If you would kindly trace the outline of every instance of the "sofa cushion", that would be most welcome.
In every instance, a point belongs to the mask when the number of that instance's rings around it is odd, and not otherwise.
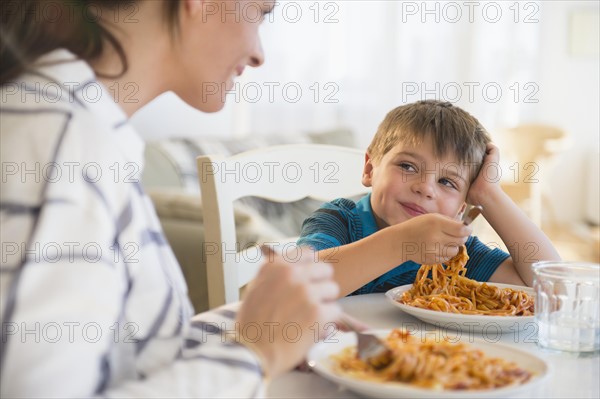
[[[203,214],[201,201],[199,195],[190,195],[173,189],[163,190],[149,189],[148,195],[153,202],[158,216],[161,220],[185,220],[199,226],[203,223]],[[271,241],[285,236],[285,234],[275,228],[261,216],[261,214],[254,209],[243,204],[236,204],[234,208],[234,219],[236,226],[237,241],[243,246],[254,243],[262,243]]]

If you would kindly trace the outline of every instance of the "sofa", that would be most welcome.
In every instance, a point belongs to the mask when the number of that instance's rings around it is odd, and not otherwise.
[[[285,144],[313,143],[355,147],[355,137],[349,129],[337,129],[323,132],[299,134],[292,136],[257,136],[222,140],[211,138],[173,138],[147,142],[145,153],[145,164],[142,184],[154,204],[165,234],[181,267],[188,286],[188,295],[197,313],[208,309],[208,302],[206,264],[203,254],[204,231],[201,198],[196,165],[196,156],[203,154],[221,154],[226,156],[256,148],[267,146]],[[307,199],[287,204],[274,203],[267,200],[256,198],[243,198],[235,204],[235,217],[237,240],[241,247],[254,243],[288,239],[299,235],[303,220],[321,204],[317,200]]]

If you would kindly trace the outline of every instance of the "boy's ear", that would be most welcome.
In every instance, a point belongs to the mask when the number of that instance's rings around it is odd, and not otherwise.
[[[362,184],[366,187],[371,187],[372,183],[373,162],[368,153],[365,153],[365,162],[362,175],[362,180],[361,178]]]

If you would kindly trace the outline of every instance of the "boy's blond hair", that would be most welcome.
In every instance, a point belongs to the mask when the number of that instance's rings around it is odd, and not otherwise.
[[[460,163],[466,163],[469,167],[471,181],[475,178],[481,166],[486,149],[486,145],[491,141],[489,134],[476,118],[460,108],[452,105],[451,103],[434,100],[424,100],[397,107],[389,112],[380,125],[367,151],[371,159],[375,162],[379,162],[383,156],[395,146],[401,143],[416,146],[420,145],[429,136],[433,143],[435,156],[442,157],[452,153]]]

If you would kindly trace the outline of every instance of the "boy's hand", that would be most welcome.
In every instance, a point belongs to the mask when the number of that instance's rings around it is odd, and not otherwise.
[[[488,143],[482,166],[478,175],[471,185],[467,195],[467,203],[475,205],[481,205],[485,207],[486,198],[490,197],[494,191],[501,190],[499,183],[500,181],[501,173],[499,163],[499,151],[498,147],[491,143]]]
[[[401,247],[399,249],[402,253],[403,261],[410,260],[420,264],[434,264],[446,262],[457,254],[460,246],[464,244],[472,232],[472,227],[466,226],[460,221],[448,217],[440,214],[431,213],[415,217],[407,221],[394,226],[402,237],[407,237],[398,241]]]

